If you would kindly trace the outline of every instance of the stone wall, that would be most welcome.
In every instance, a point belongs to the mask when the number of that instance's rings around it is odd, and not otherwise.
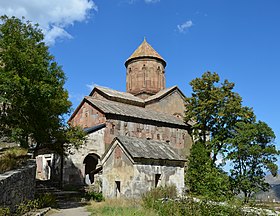
[[[131,62],[129,64],[127,67],[126,78],[126,86],[127,92],[128,92],[141,98],[146,98],[150,95],[156,94],[156,93],[165,88],[165,77],[164,66],[161,61],[154,59],[149,58],[146,58],[142,59],[138,59]],[[145,93],[142,96],[141,93]],[[149,94],[144,95],[147,93]]]
[[[85,164],[84,160],[88,155],[93,154],[97,155],[99,158],[104,154],[105,150],[104,138],[105,128],[103,128],[99,130],[89,134],[86,137],[86,141],[81,148],[77,149],[72,149],[71,154],[68,155],[64,160],[64,165],[63,176],[64,184],[84,184],[85,172]]]
[[[79,109],[73,118],[69,123],[73,126],[80,126],[83,128],[87,128],[95,126],[106,122],[106,120],[105,115],[96,109],[94,109],[91,105],[86,102],[84,102]]]
[[[174,148],[176,152],[184,157],[189,154],[192,143],[191,137],[188,133],[186,129],[180,128],[175,128],[159,125],[161,124],[156,125],[152,125],[144,122],[146,121],[142,119],[142,122],[131,122],[127,121],[110,119],[111,120],[107,120],[105,132],[105,143],[106,149],[108,148],[115,137],[121,135],[129,136],[133,137],[144,138],[166,142],[170,144]]]
[[[168,114],[176,116],[182,119],[183,119],[186,108],[185,107],[185,101],[183,97],[178,91],[179,90],[174,90],[176,91],[172,91],[169,95],[167,95],[163,98],[159,100],[154,101],[147,103],[145,107],[146,109],[150,109],[159,112],[168,113]]]
[[[10,207],[11,211],[15,211],[15,206],[26,200],[29,200],[34,199],[36,181],[35,183],[36,169],[36,161],[34,160],[29,160],[26,165],[21,168],[14,170],[9,171],[2,174],[0,174],[0,207]]]
[[[107,160],[103,160],[102,189],[103,194],[106,198],[123,197],[141,197],[142,194],[158,186],[168,186],[173,185],[176,187],[179,194],[183,194],[182,193],[184,186],[184,161],[167,161],[163,160],[157,161],[150,159],[150,161],[132,161],[133,159],[117,145],[116,147],[109,150],[108,154],[110,155]],[[157,180],[156,176],[160,176]]]

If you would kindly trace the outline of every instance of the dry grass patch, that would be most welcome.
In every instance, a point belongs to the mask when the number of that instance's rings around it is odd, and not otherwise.
[[[0,173],[3,173],[10,170],[15,169],[19,167],[30,158],[28,157],[27,153],[28,151],[29,150],[18,147],[13,147],[0,152]]]
[[[126,199],[121,198],[117,199],[106,199],[106,201],[100,202],[93,202],[95,201],[90,202],[90,204],[87,211],[91,212],[91,216],[121,216],[119,215],[126,216],[130,216],[134,215],[141,216],[156,216],[157,214],[154,210],[150,209],[144,209],[141,204],[141,200],[137,199]]]

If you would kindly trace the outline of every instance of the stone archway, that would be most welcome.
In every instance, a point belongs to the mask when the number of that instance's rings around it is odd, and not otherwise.
[[[99,167],[100,162],[100,158],[97,154],[91,153],[86,156],[83,162],[85,168],[84,170],[85,176],[85,182],[86,184],[90,184],[94,183],[94,175],[100,171],[101,171],[102,167],[100,165]]]

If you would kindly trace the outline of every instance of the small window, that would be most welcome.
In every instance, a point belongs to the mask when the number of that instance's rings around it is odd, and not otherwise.
[[[155,187],[157,187],[159,183],[161,175],[162,174],[155,174]]]
[[[111,125],[110,134],[114,134],[115,125],[113,124]]]
[[[115,181],[115,189],[116,197],[119,197],[120,195],[121,189],[120,191],[120,186],[121,182],[119,181]]]
[[[160,140],[160,134],[157,134],[157,140]]]

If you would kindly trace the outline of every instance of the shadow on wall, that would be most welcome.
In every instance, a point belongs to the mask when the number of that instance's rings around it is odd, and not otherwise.
[[[63,185],[84,185],[84,177],[81,169],[77,167],[69,157],[64,157],[63,162],[64,162],[63,169]]]
[[[91,153],[86,156],[83,162],[84,166],[85,184],[90,185],[94,183],[95,179],[95,175],[99,173],[102,169],[102,168],[100,164],[100,158],[97,154]]]
[[[92,153],[87,155],[81,163],[79,167],[79,164],[78,166],[74,164],[70,157],[66,157],[64,158],[63,177],[63,184],[66,185],[92,185],[95,181],[96,176],[100,174],[102,170],[102,168],[100,164],[100,157],[97,155]]]
[[[43,181],[51,181],[53,185],[61,186],[64,185],[74,185],[78,186],[87,185],[92,185],[95,181],[96,178],[100,177],[102,169],[100,158],[97,154],[91,153],[87,155],[83,160],[82,157],[80,163],[74,163],[70,157],[64,156],[63,159],[63,167],[61,167],[61,156],[55,153],[48,153],[42,154],[36,156],[37,169],[36,174],[36,179]],[[61,174],[61,169],[64,171]],[[60,184],[62,179],[62,185]]]

